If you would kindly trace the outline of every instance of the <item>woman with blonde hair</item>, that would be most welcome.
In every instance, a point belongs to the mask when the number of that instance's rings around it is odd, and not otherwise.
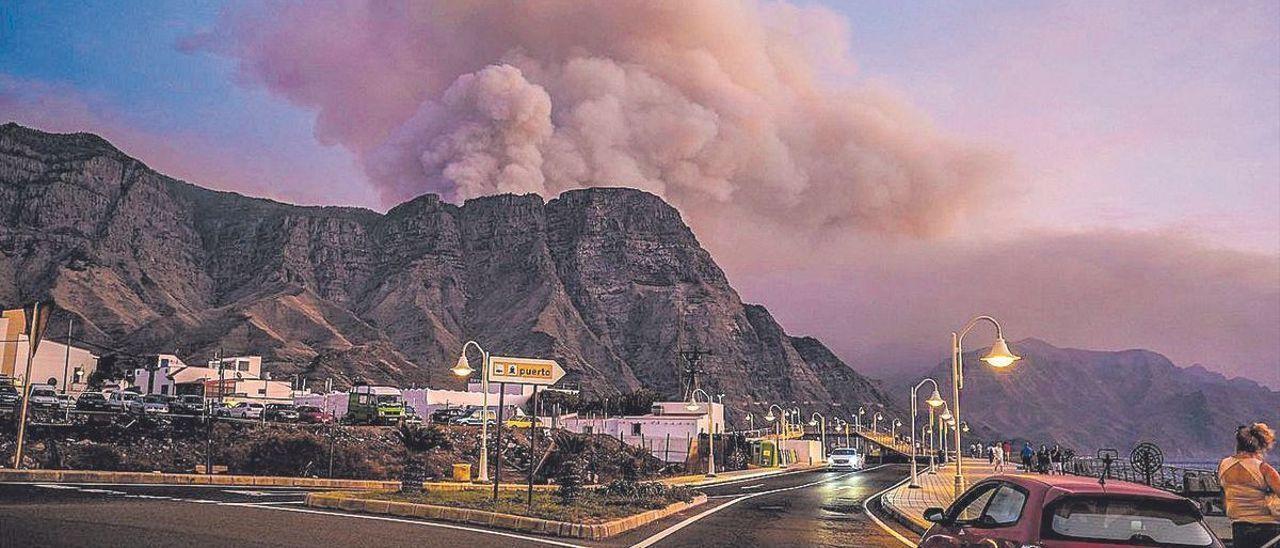
[[[1234,548],[1257,548],[1277,546],[1277,540],[1280,536],[1280,475],[1275,468],[1265,461],[1265,453],[1275,444],[1275,435],[1265,423],[1255,423],[1237,428],[1236,436],[1237,450],[1235,454],[1222,460],[1218,469],[1218,476],[1223,489],[1226,512],[1232,523],[1233,543]]]

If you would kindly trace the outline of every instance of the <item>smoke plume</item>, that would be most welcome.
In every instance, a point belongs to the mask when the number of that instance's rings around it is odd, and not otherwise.
[[[238,60],[240,75],[318,113],[317,136],[355,151],[387,205],[430,191],[455,201],[500,192],[534,192],[550,197],[570,188],[624,185],[656,193],[697,218],[726,210],[793,226],[921,235],[937,234],[993,188],[1004,163],[992,153],[951,140],[891,93],[858,79],[849,53],[850,33],[843,18],[825,10],[781,3],[551,0],[538,2],[426,2],[403,5],[381,2],[304,3],[252,8],[230,15],[219,33],[195,37],[184,46],[214,50]]]

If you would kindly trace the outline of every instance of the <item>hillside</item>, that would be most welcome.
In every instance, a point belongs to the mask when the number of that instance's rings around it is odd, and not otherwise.
[[[1028,438],[1036,442],[1060,441],[1090,455],[1099,447],[1114,447],[1125,453],[1140,440],[1159,444],[1170,460],[1219,457],[1234,450],[1234,430],[1239,424],[1260,419],[1274,425],[1280,417],[1280,393],[1243,379],[1228,380],[1196,368],[1179,368],[1162,355],[1147,350],[1101,351],[1059,348],[1038,339],[1026,339],[1010,344],[1014,352],[1024,358],[1013,367],[1001,371],[981,364],[978,351],[966,355],[965,382],[962,405],[963,418],[984,435],[1005,438]],[[950,363],[937,364],[930,375],[945,383],[950,381]]]
[[[457,386],[448,370],[465,340],[476,339],[494,354],[555,357],[587,391],[600,395],[646,387],[672,397],[681,393],[679,349],[706,349],[704,387],[741,409],[749,402],[887,403],[880,390],[814,339],[789,336],[764,307],[745,304],[675,209],[656,197],[638,190],[600,188],[571,191],[547,202],[537,195],[484,197],[456,206],[429,194],[398,205],[384,214],[358,208],[297,206],[201,188],[160,175],[93,134],[54,135],[8,123],[0,129],[0,304],[11,306],[47,297],[79,319],[76,336],[129,353],[174,352],[192,360],[223,352],[263,354],[276,375],[299,374],[316,381],[332,377],[338,387],[356,380]]]

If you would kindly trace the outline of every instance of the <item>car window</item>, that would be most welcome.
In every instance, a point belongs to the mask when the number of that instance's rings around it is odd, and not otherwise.
[[[1047,538],[1114,543],[1118,542],[1140,546],[1188,546],[1203,547],[1212,545],[1213,538],[1194,507],[1185,501],[1148,498],[1131,498],[1096,496],[1074,496],[1059,500],[1046,509],[1043,527]]]
[[[1016,523],[1020,519],[1027,497],[1025,493],[1009,485],[1002,485],[991,498],[984,514],[992,519],[992,523],[998,525],[1010,525]]]
[[[962,524],[975,521],[980,517],[999,485],[994,483],[980,486],[967,494],[953,507],[952,516],[955,521]]]

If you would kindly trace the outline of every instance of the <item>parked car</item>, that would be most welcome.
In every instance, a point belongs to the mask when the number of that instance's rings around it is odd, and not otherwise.
[[[56,410],[60,409],[60,404],[57,393],[50,385],[36,384],[32,384],[30,391],[30,400],[28,404],[30,410]]]
[[[21,397],[17,389],[10,385],[0,385],[0,408],[18,408],[21,404]]]
[[[170,414],[178,415],[195,416],[203,415],[205,408],[205,401],[204,397],[197,395],[182,395],[170,402],[169,407]]]
[[[297,410],[293,404],[272,403],[266,404],[263,411],[265,420],[280,422],[289,422],[298,421],[299,415]]]
[[[262,418],[265,407],[262,403],[252,402],[239,402],[226,410],[226,416],[234,418],[249,419],[260,419]]]
[[[160,414],[169,414],[169,406],[172,396],[157,394],[149,394],[129,402],[126,409],[131,413]]]
[[[76,404],[76,399],[72,396],[68,394],[59,394],[57,397],[59,401],[59,410],[64,411],[68,411],[75,408]]]
[[[107,411],[111,409],[106,395],[100,392],[83,392],[76,401],[75,409],[83,411]]]
[[[827,468],[830,470],[855,470],[863,467],[863,457],[853,448],[835,448],[830,451],[827,461]]]
[[[466,415],[453,419],[453,424],[476,426],[481,426],[482,417],[485,415],[483,408],[476,408]],[[489,409],[487,415],[487,420],[490,425],[496,425],[496,411],[493,409]]]
[[[123,412],[127,411],[130,403],[136,400],[140,400],[142,396],[138,392],[124,391],[117,391],[110,394],[108,398],[108,403],[110,410],[118,412]]]
[[[965,492],[948,509],[930,508],[924,511],[924,518],[933,524],[921,539],[920,548],[983,546],[1038,546],[1044,548],[1188,547],[1219,548],[1223,546],[1204,523],[1199,507],[1188,499],[1147,486],[1121,481],[1109,481],[1103,484],[1094,478],[1044,475],[996,475],[979,482]]]
[[[423,419],[418,415],[416,409],[411,405],[405,404],[404,414],[401,419],[401,423],[407,424],[420,425],[424,423]]]
[[[332,414],[316,406],[304,405],[297,407],[298,417],[298,421],[302,423],[315,424],[328,424],[333,422],[334,418]]]
[[[470,413],[471,409],[460,407],[448,407],[435,410],[430,414],[430,422],[440,424],[446,424],[454,422],[455,419],[458,419]]]

